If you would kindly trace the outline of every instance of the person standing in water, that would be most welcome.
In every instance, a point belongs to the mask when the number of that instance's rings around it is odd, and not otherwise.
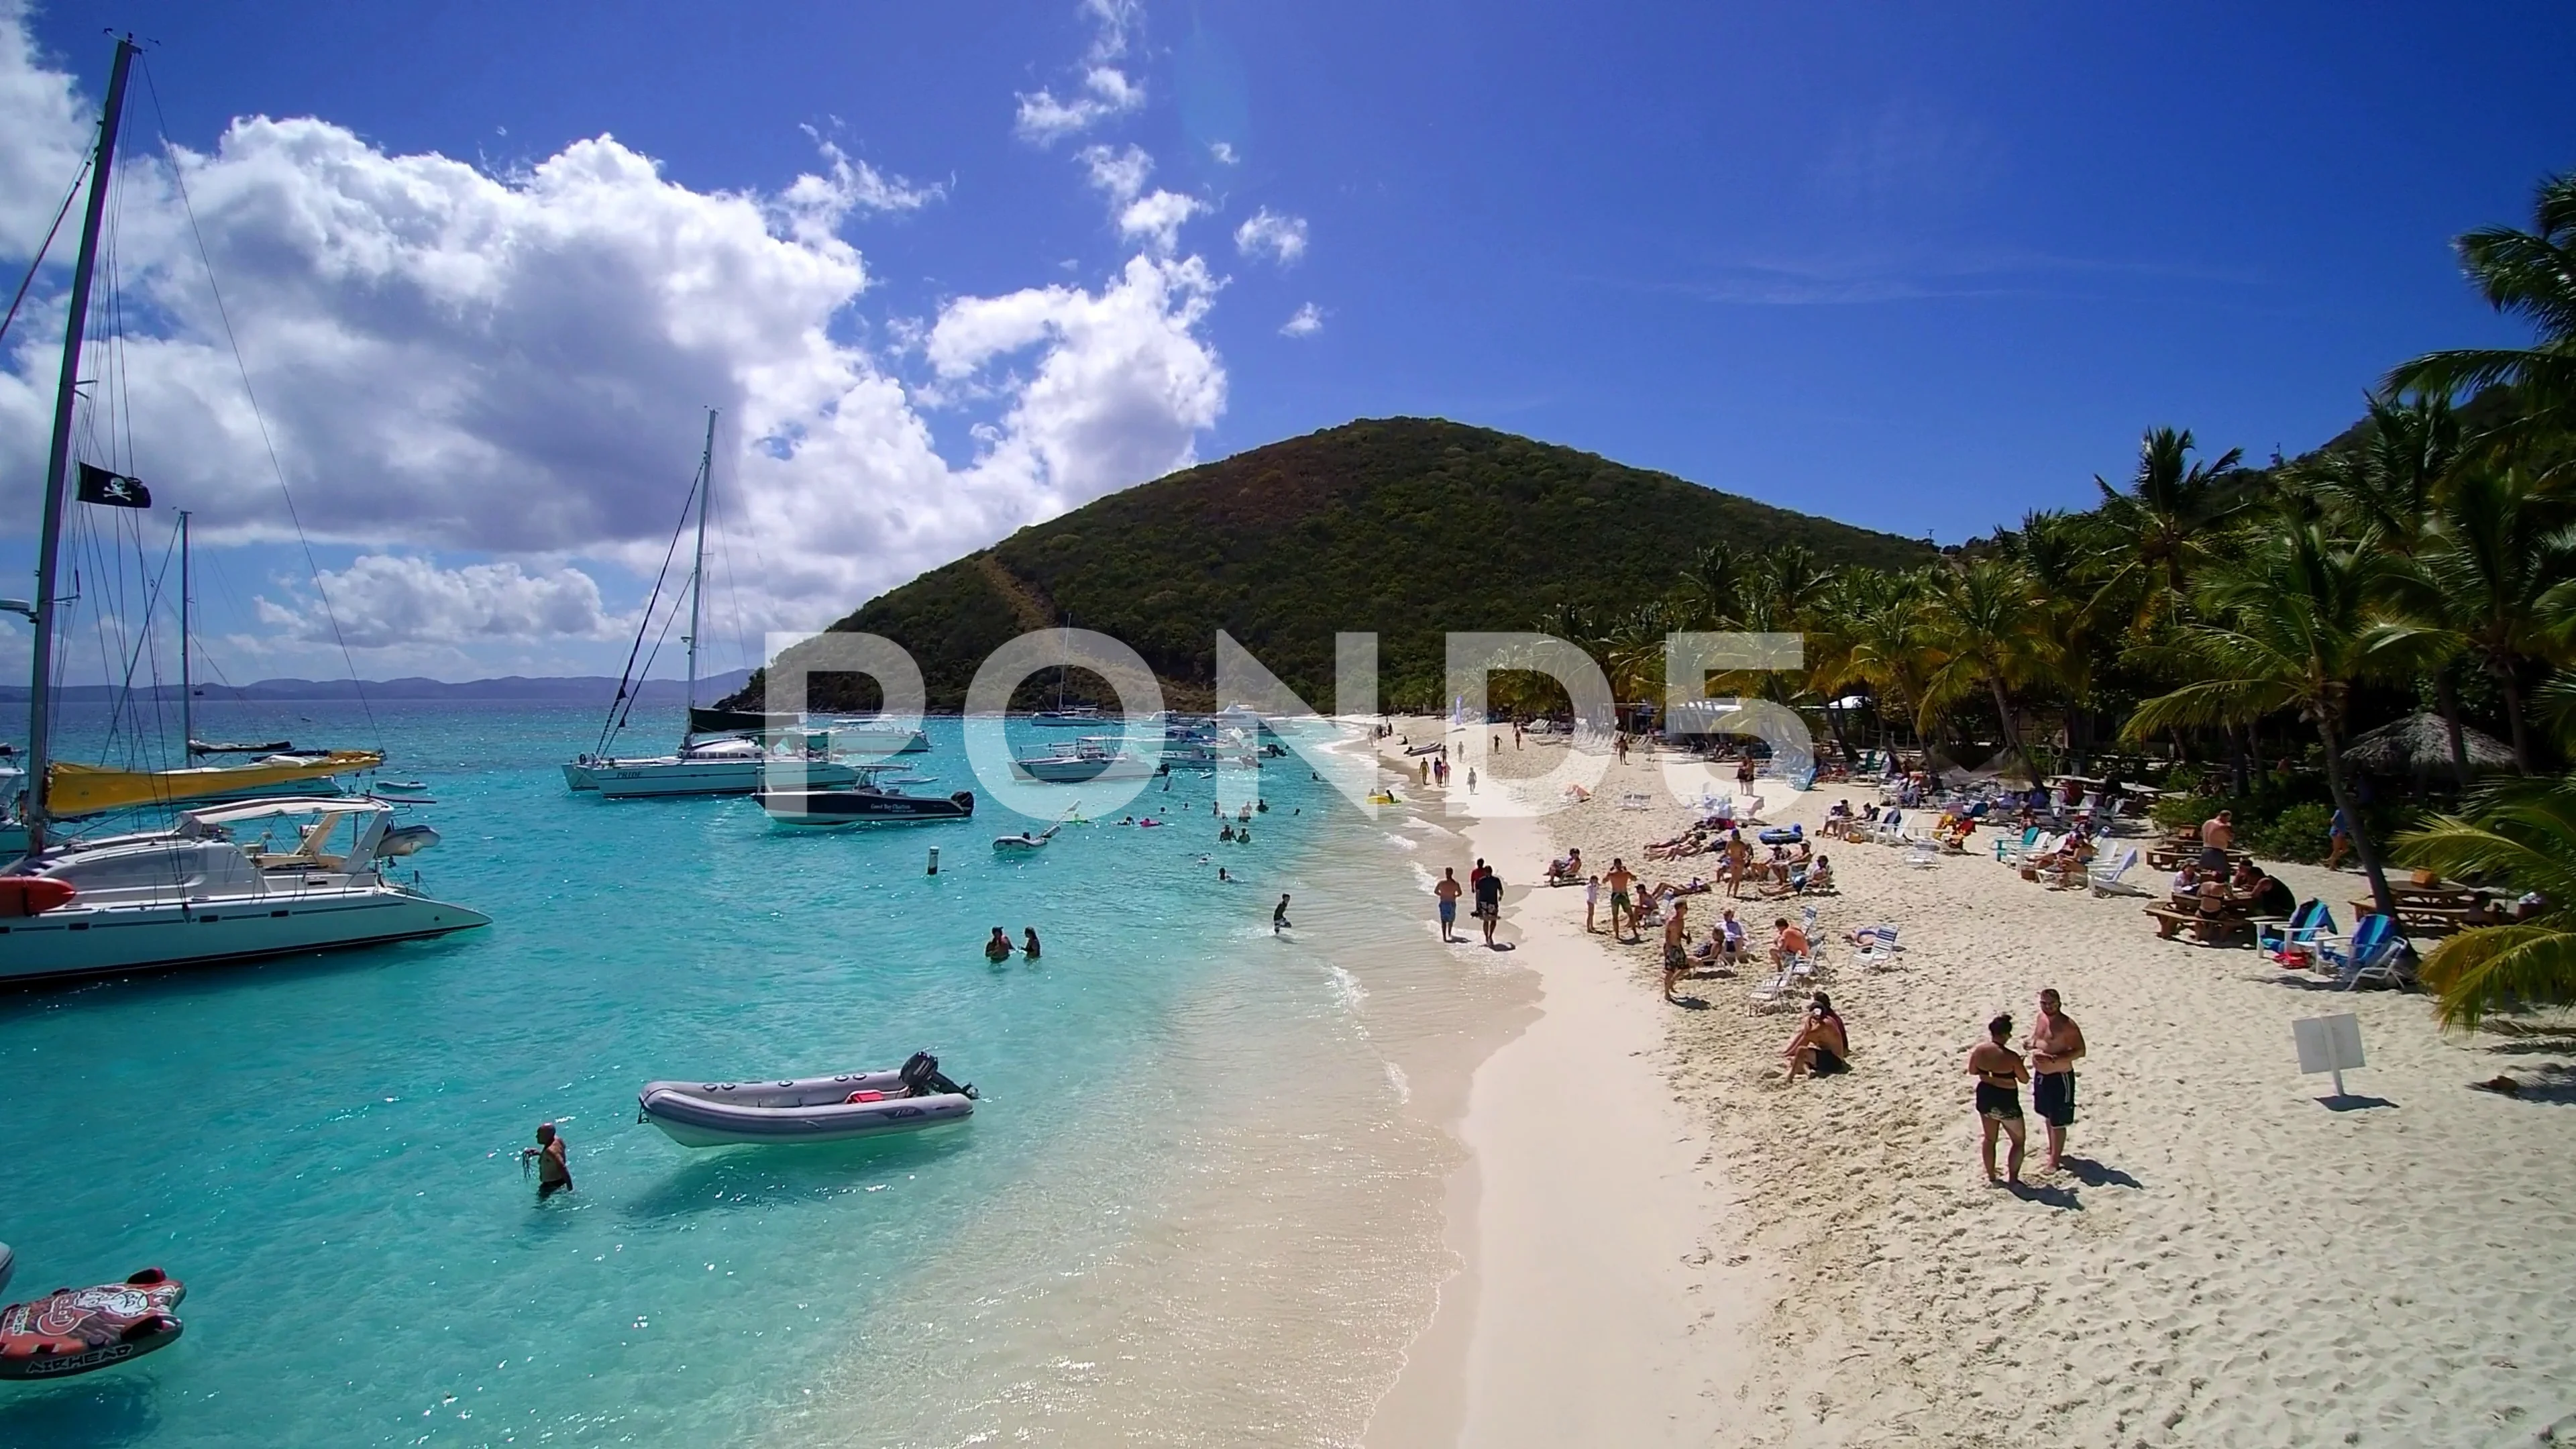
[[[2019,1084],[2030,1076],[2023,1058],[2006,1045],[2014,1022],[2008,1013],[1993,1018],[1988,1025],[1989,1040],[1976,1046],[1969,1055],[1965,1071],[1975,1079],[1974,1103],[1982,1128],[1981,1158],[1989,1184],[2006,1183],[2018,1188],[2026,1147],[2026,1132],[2019,1096]],[[2009,1136],[2008,1178],[1998,1178],[1994,1165],[1998,1132]]]
[[[1024,927],[1024,941],[1022,953],[1025,960],[1031,962],[1039,960],[1041,956],[1041,944],[1038,936],[1033,927]]]
[[[1004,929],[998,925],[993,927],[991,935],[985,944],[984,952],[989,962],[999,964],[1008,960],[1014,949]]]
[[[535,1159],[537,1170],[537,1196],[540,1204],[557,1192],[572,1190],[573,1182],[568,1166],[566,1145],[552,1122],[545,1122],[536,1131],[536,1146],[522,1150],[522,1160]]]
[[[1474,888],[1476,914],[1480,919],[1484,944],[1490,949],[1495,946],[1494,936],[1499,918],[1499,909],[1505,886],[1496,871],[1488,868],[1477,881]]]
[[[1274,936],[1285,929],[1293,928],[1293,923],[1287,918],[1287,909],[1292,897],[1284,892],[1274,910],[1272,921]]]
[[[2042,989],[2038,999],[2038,1013],[2025,1043],[2032,1075],[2032,1104],[2044,1122],[2047,1171],[2060,1169],[2066,1130],[2075,1118],[2075,1063],[2085,1055],[2086,1047],[2080,1027],[2062,1011],[2061,995],[2054,989]]]
[[[1453,943],[1456,939],[1454,932],[1454,923],[1458,900],[1464,892],[1456,878],[1454,867],[1445,867],[1442,880],[1435,884],[1434,892],[1438,902],[1438,915],[1443,943]]]

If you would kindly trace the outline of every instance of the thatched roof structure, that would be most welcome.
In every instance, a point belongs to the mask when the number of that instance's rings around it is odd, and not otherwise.
[[[2436,714],[2418,712],[2354,737],[2342,752],[2344,764],[2377,776],[2413,776],[2420,783],[2452,775],[2453,759],[2447,724]],[[2461,739],[2472,772],[2512,768],[2515,756],[2507,745],[2464,725]]]

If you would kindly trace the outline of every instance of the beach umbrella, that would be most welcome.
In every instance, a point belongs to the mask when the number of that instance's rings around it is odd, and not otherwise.
[[[2344,764],[2380,776],[2411,775],[2421,782],[2451,772],[2453,763],[2448,727],[2437,714],[2416,713],[2353,737],[2342,753]],[[2472,728],[2462,726],[2462,743],[2472,772],[2512,768],[2515,759],[2509,746]]]

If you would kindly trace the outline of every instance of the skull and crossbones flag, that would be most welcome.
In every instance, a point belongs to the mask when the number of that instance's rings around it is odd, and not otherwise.
[[[131,508],[150,508],[151,495],[141,480],[105,470],[86,463],[79,463],[76,496],[80,502],[98,505]]]

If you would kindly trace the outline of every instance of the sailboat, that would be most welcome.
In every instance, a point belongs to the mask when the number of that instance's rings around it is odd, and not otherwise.
[[[767,716],[727,716],[727,712],[700,709],[697,700],[698,642],[701,631],[707,521],[712,491],[712,463],[717,413],[709,410],[705,445],[693,490],[696,506],[696,539],[689,585],[690,626],[685,640],[687,660],[687,719],[676,754],[642,758],[618,758],[605,754],[606,740],[623,722],[622,709],[631,708],[633,680],[623,678],[602,738],[601,752],[582,756],[562,766],[567,785],[574,791],[594,791],[606,799],[751,794],[765,787],[781,790],[818,790],[858,784],[861,771],[813,753],[800,742],[795,755],[774,755],[763,740],[774,726]],[[730,728],[717,738],[700,739],[702,724]],[[638,635],[638,649],[653,612],[648,604]]]
[[[197,771],[141,772],[81,766],[53,759],[55,637],[66,600],[59,592],[65,502],[85,324],[134,42],[125,36],[118,43],[101,119],[68,313],[42,504],[35,600],[0,602],[34,624],[25,807],[26,853],[0,873],[0,982],[25,982],[233,961],[444,935],[490,923],[480,912],[438,901],[389,877],[389,864],[436,840],[425,827],[395,827],[390,806],[365,798],[281,799],[186,809],[167,827],[89,840],[57,839],[56,823],[87,811],[202,799],[204,782]],[[261,784],[324,778],[348,767],[327,760],[299,765],[256,765],[221,774],[264,772]],[[294,843],[280,850],[269,832],[291,822]],[[236,836],[256,826],[263,832],[255,842]]]
[[[1069,705],[1066,700],[1067,677],[1071,660],[1071,640],[1072,618],[1069,612],[1066,617],[1064,640],[1065,660],[1060,664],[1057,699],[1054,708],[1035,711],[1028,716],[1029,723],[1037,727],[1099,729],[1116,722],[1105,717],[1097,706],[1089,704]]]

